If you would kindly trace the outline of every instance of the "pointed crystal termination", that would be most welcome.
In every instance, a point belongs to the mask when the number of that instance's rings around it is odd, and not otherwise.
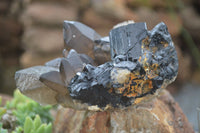
[[[45,73],[41,75],[39,80],[47,86],[53,90],[59,93],[64,94],[68,93],[67,87],[65,83],[64,85],[64,83],[59,72],[57,71],[51,71],[47,73]]]
[[[83,60],[81,59],[83,55],[79,54],[73,49],[71,49],[68,54],[66,58],[57,58],[46,63],[44,64],[50,66],[48,67],[53,67],[57,68],[60,71],[52,71],[45,73],[44,73],[41,75],[39,80],[46,85],[46,86],[55,91],[62,94],[68,93],[67,87],[71,80],[76,74],[77,72],[81,72],[83,68],[84,62],[85,61],[89,62],[87,56],[85,55]],[[59,66],[55,65],[55,67],[52,63],[59,64]]]
[[[80,57],[77,52],[73,49],[71,51],[70,49],[69,55],[68,53],[67,59],[71,65],[74,69],[75,73],[80,72],[82,71],[83,67],[83,63]]]
[[[115,28],[114,29],[110,31],[110,39],[111,55],[112,61],[116,56],[120,55],[128,57],[134,59],[138,59],[141,54],[141,40],[145,38],[147,34],[147,30],[146,23],[131,23],[125,26],[122,26]]]
[[[64,26],[63,33],[65,44],[66,49],[77,49],[75,50],[79,53],[84,53],[88,55],[93,58],[94,58],[94,54],[93,50],[95,45],[95,42],[93,41],[97,40],[101,38],[101,36],[92,29],[89,27],[81,23],[74,21],[64,21]]]
[[[65,83],[66,84],[68,85],[73,77],[75,76],[75,72],[73,68],[67,59],[62,59],[61,63],[60,64],[60,69],[59,67],[61,75],[61,76]]]
[[[45,66],[47,66],[59,69],[61,60],[63,59],[61,58],[57,58],[52,60],[51,60],[45,63]]]

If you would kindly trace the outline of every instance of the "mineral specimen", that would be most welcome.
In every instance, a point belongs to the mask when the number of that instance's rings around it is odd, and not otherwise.
[[[59,58],[46,63],[45,65],[56,70],[51,70],[38,74],[40,81],[37,81],[56,93],[51,99],[56,99],[58,104],[59,103],[64,106],[79,109],[100,110],[104,110],[112,108],[122,108],[148,100],[158,92],[169,84],[174,81],[177,75],[178,67],[178,61],[175,49],[166,25],[162,22],[155,26],[155,28],[150,31],[147,30],[146,23],[127,23],[114,28],[110,32],[109,37],[105,37],[103,38],[90,28],[78,22],[64,21],[64,37],[66,44],[66,49],[75,48],[82,54],[78,54],[74,49],[70,50],[67,56],[63,58]],[[93,60],[86,55],[94,55],[94,58],[104,57],[110,49],[111,55],[111,59],[112,60],[98,66],[94,66]],[[19,80],[23,72],[19,71],[16,74],[16,80],[18,88],[23,92],[30,89],[27,81],[23,81]],[[37,84],[35,84],[32,88],[37,88]],[[31,78],[31,74],[26,76]]]

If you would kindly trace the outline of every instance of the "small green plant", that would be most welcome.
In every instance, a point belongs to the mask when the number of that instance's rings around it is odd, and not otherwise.
[[[14,92],[14,96],[13,100],[6,103],[5,107],[0,107],[0,133],[7,133],[8,131],[14,133],[52,133],[52,120],[53,120],[49,111],[53,107],[51,106],[42,106],[36,102],[27,97],[23,95],[22,95],[18,90]],[[3,129],[3,122],[2,116],[8,114],[7,111],[12,111],[12,117],[14,117],[16,118],[14,130],[10,131],[10,129]],[[1,102],[1,97],[0,99],[0,104]]]
[[[52,131],[52,124],[50,123],[47,125],[46,123],[44,124],[43,125],[39,115],[36,115],[35,119],[33,121],[30,117],[26,117],[25,124],[24,122],[24,127],[22,128],[23,127],[19,127],[16,129],[17,130],[11,133],[21,133],[23,130],[23,133],[51,133]]]

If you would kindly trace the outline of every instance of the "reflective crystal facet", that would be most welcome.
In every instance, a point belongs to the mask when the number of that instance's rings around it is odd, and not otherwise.
[[[64,34],[65,47],[68,49],[74,49],[79,53],[84,53],[90,56],[94,56],[94,55],[93,51],[95,43],[94,40],[97,40],[101,38],[101,36],[92,29],[89,27],[81,23],[74,21],[64,21],[63,36]]]
[[[142,39],[144,39],[147,34],[147,30],[146,23],[132,23],[125,26],[121,26],[116,28],[112,30],[111,29],[110,36],[111,56],[112,59],[119,55],[127,55],[131,58],[136,59],[138,59],[141,54],[141,43]]]

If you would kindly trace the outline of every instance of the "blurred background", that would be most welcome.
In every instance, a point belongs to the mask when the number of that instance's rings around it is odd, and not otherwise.
[[[17,70],[35,65],[43,65],[45,62],[57,57],[61,57],[64,46],[62,31],[62,25],[64,20],[70,20],[79,21],[91,27],[103,36],[107,36],[109,32],[115,24],[128,20],[134,20],[135,22],[146,21],[149,31],[158,23],[162,21],[166,24],[175,44],[179,60],[179,72],[176,81],[167,88],[175,98],[181,107],[196,131],[198,130],[197,119],[197,110],[196,108],[200,106],[200,29],[200,0],[0,0],[0,93],[4,93],[12,95],[14,88],[15,90],[14,73]]]

